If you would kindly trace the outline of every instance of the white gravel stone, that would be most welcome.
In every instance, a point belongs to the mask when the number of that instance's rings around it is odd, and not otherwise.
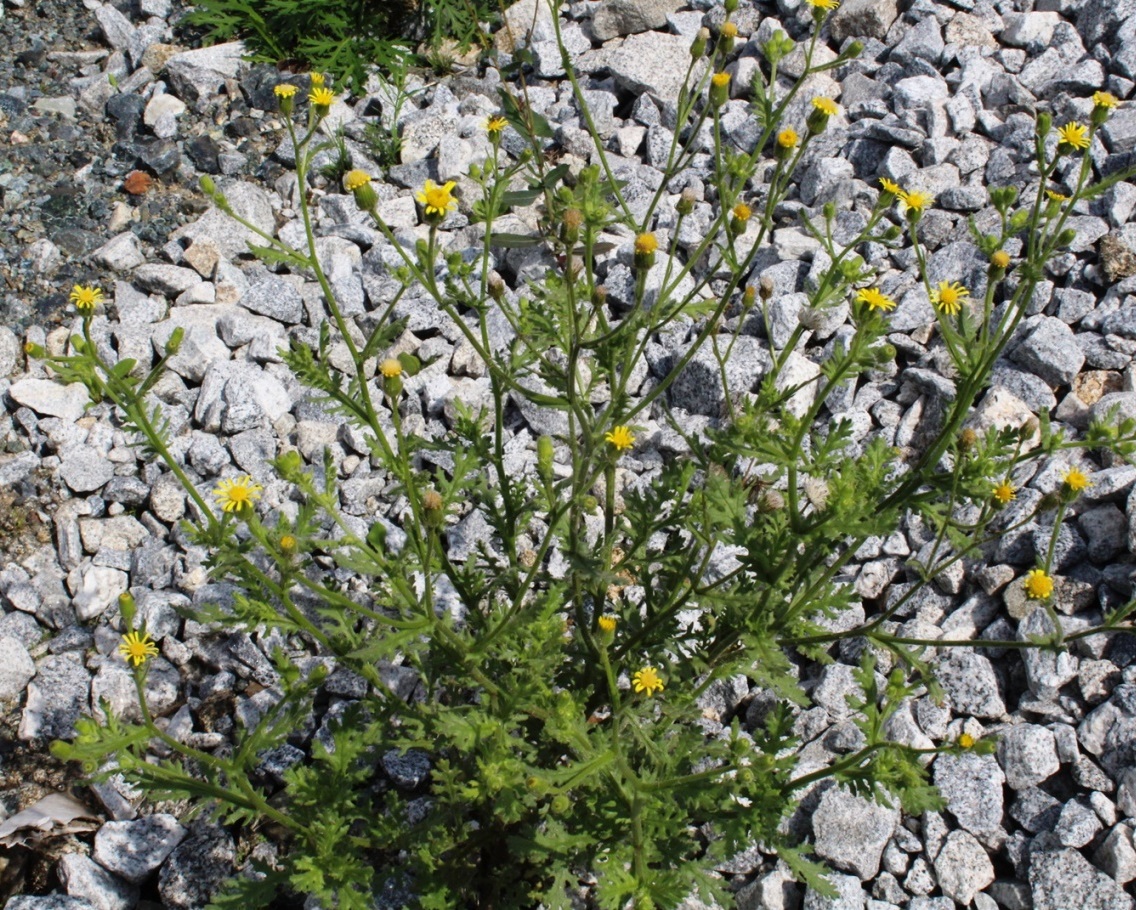
[[[130,882],[139,883],[158,867],[185,837],[187,833],[174,816],[167,814],[156,814],[136,821],[113,821],[105,823],[95,836],[93,857],[100,865]]]
[[[97,910],[131,910],[138,903],[138,888],[112,874],[83,854],[69,853],[61,857],[56,871],[69,896],[83,899]]]
[[[13,637],[0,637],[0,702],[10,702],[18,700],[23,694],[26,687],[35,674],[36,667],[24,645]]]
[[[8,390],[8,394],[19,404],[27,407],[41,416],[59,417],[64,420],[75,421],[81,418],[89,401],[89,397],[86,387],[79,383],[73,383],[66,385],[48,379],[26,378],[13,383]]]

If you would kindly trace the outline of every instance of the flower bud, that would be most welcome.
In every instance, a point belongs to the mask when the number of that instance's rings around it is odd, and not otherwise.
[[[656,251],[658,247],[658,242],[654,233],[646,232],[638,235],[634,244],[634,263],[636,268],[640,270],[650,269],[654,264]]]
[[[444,524],[445,518],[444,502],[442,497],[437,491],[429,490],[422,495],[421,503],[423,510],[424,522],[428,528],[439,528]]]
[[[166,355],[171,357],[176,355],[179,351],[183,341],[185,333],[184,327],[179,326],[174,329],[166,343],[165,347]]]
[[[687,216],[692,213],[696,200],[696,193],[692,188],[688,187],[682,191],[679,199],[676,204],[676,210],[679,215]]]
[[[212,196],[216,190],[216,186],[211,176],[204,174],[199,177],[199,184],[203,192],[207,195]]]
[[[370,212],[376,207],[378,200],[376,192],[371,182],[371,176],[362,170],[356,169],[348,172],[343,179],[343,186],[345,190],[352,193],[358,207],[363,211]]]
[[[709,99],[711,107],[720,107],[724,105],[728,99],[729,93],[730,74],[723,71],[714,74],[711,78],[711,84],[709,92]]]
[[[968,427],[962,430],[959,437],[959,446],[962,451],[968,451],[972,449],[977,442],[978,434],[973,428]]]
[[[1075,230],[1071,228],[1067,228],[1058,235],[1056,242],[1059,247],[1066,247],[1072,244],[1076,238],[1077,235]]]
[[[487,289],[490,297],[499,303],[504,298],[506,287],[505,283],[501,276],[494,272],[487,278]]]
[[[133,630],[136,613],[136,602],[134,597],[128,590],[118,596],[118,602],[123,622],[123,628],[126,630]]]
[[[733,49],[737,33],[737,26],[733,23],[728,21],[723,24],[721,29],[717,48],[720,53],[727,56]]]
[[[29,357],[35,359],[40,359],[46,356],[46,350],[40,345],[29,341],[24,344],[23,351]]]
[[[705,54],[710,35],[710,30],[704,27],[700,29],[691,45],[690,52],[692,58],[696,60],[701,59]]]
[[[848,58],[856,58],[860,56],[864,49],[864,44],[858,40],[853,40],[847,47],[843,55]]]
[[[1038,513],[1042,513],[1054,510],[1062,504],[1062,497],[1059,492],[1055,491],[1047,494],[1042,497],[1037,506]]]
[[[746,287],[743,293],[743,307],[747,310],[752,307],[756,299],[756,289],[751,285]]]
[[[607,289],[605,285],[596,285],[593,289],[591,296],[591,301],[594,308],[600,308],[606,305]]]
[[[551,480],[552,474],[554,454],[554,447],[552,439],[547,435],[541,435],[537,441],[537,465],[540,476],[547,481]]]
[[[775,156],[778,161],[784,161],[791,157],[799,142],[799,135],[789,126],[777,133],[775,145]]]
[[[563,217],[562,232],[563,239],[566,243],[573,244],[578,239],[580,227],[583,221],[583,214],[580,209],[574,207],[566,210]]]
[[[738,6],[738,0],[725,0],[724,7],[726,13],[731,14],[737,10]]]
[[[749,220],[752,214],[751,208],[744,203],[738,203],[731,211],[731,217],[729,223],[729,229],[730,233],[736,236],[745,232]]]
[[[1037,113],[1036,122],[1036,133],[1038,137],[1044,139],[1048,134],[1052,127],[1052,118],[1049,113],[1042,111]]]

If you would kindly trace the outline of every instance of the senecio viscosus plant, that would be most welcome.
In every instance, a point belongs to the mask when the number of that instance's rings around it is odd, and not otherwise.
[[[942,804],[926,773],[934,753],[993,749],[976,726],[931,749],[888,739],[888,719],[914,695],[935,696],[934,649],[958,645],[1062,649],[1081,637],[1127,628],[1128,604],[1088,631],[1063,632],[1052,548],[1014,586],[1026,604],[1044,612],[1051,634],[1022,641],[927,641],[899,622],[911,597],[964,559],[977,566],[999,538],[1034,520],[1052,522],[1054,541],[1068,506],[1092,483],[1090,462],[1064,452],[1133,452],[1135,426],[1093,423],[1079,440],[1065,439],[1044,420],[1007,428],[975,422],[975,405],[1053,257],[1073,241],[1069,213],[1126,175],[1095,181],[1087,149],[1117,100],[1103,92],[1086,102],[1087,120],[1054,128],[1047,114],[1036,115],[1036,188],[990,188],[991,207],[971,229],[984,261],[972,275],[931,280],[919,228],[933,196],[883,180],[867,215],[840,219],[831,205],[799,219],[816,243],[808,301],[791,331],[775,332],[776,290],[755,273],[798,165],[841,110],[835,100],[803,93],[816,74],[845,65],[862,50],[852,41],[831,62],[817,63],[817,35],[836,0],[810,0],[814,29],[800,47],[778,30],[764,42],[751,93],[760,136],[748,151],[723,142],[736,0],[727,0],[725,24],[694,39],[663,177],[648,199],[629,200],[611,166],[565,52],[566,71],[595,146],[594,163],[577,169],[545,159],[552,127],[527,104],[524,90],[502,89],[500,113],[487,119],[488,155],[462,181],[478,244],[457,250],[441,229],[459,204],[456,179],[422,186],[418,234],[398,233],[383,221],[372,175],[353,169],[342,181],[396,257],[393,294],[356,320],[344,315],[317,255],[308,177],[334,91],[314,74],[303,118],[295,84],[275,88],[296,155],[297,205],[307,245],[298,250],[242,219],[207,177],[201,183],[214,205],[260,236],[255,255],[317,281],[327,310],[313,347],[294,337],[281,355],[301,382],[369,446],[371,475],[384,482],[383,513],[362,522],[344,510],[335,462],[284,451],[267,477],[227,476],[212,491],[173,455],[155,385],[183,338],[175,330],[156,365],[109,361],[91,336],[101,290],[76,286],[77,332],[57,357],[35,349],[63,381],[81,381],[183,485],[191,501],[190,540],[208,549],[210,577],[236,587],[232,602],[193,613],[211,628],[271,633],[278,680],[259,720],[213,751],[185,744],[147,707],[146,673],[161,654],[127,593],[120,600],[121,653],[137,683],[139,716],[84,720],[55,753],[158,794],[181,797],[276,843],[275,860],[250,861],[214,903],[250,908],[291,892],[315,896],[325,907],[368,908],[381,888],[403,887],[412,907],[676,907],[690,895],[729,903],[721,861],[757,844],[817,890],[832,890],[790,820],[805,791],[824,778],[912,813]],[[868,246],[913,249],[953,394],[927,410],[916,442],[901,451],[883,431],[860,438],[825,405],[859,379],[894,375],[897,353],[887,340],[893,300],[862,253]],[[425,365],[408,346],[400,299],[427,296],[483,364],[484,404],[449,403],[443,432],[428,431],[415,390]],[[859,736],[827,765],[801,767],[794,715],[812,703],[797,682],[802,661],[830,661],[838,646],[862,655],[850,708]],[[886,538],[907,522],[927,538],[900,596],[864,611],[848,563],[868,538]],[[667,394],[698,357],[722,388],[723,413],[695,427],[669,411]],[[332,667],[348,669],[365,683],[323,739],[313,736],[313,706]],[[714,694],[739,680],[763,693],[763,710],[708,724]],[[545,253],[542,269],[514,291],[497,274],[505,251],[526,245]],[[463,562],[452,557],[447,529],[475,511],[488,530]],[[308,750],[275,787],[261,768],[265,753],[289,742]],[[1060,476],[1033,506],[1014,497],[1043,460]],[[764,368],[740,388],[731,358],[740,346],[760,352]],[[663,336],[686,341],[648,377],[647,348]],[[801,350],[824,323],[847,326],[806,358]],[[549,433],[528,435],[517,409],[544,413]],[[396,780],[382,770],[394,757],[421,769]],[[697,160],[711,174],[706,183],[676,181]],[[516,232],[518,210],[539,220],[531,236]],[[778,69],[794,53],[802,75],[791,82]],[[524,141],[520,154],[504,151],[507,129]]]

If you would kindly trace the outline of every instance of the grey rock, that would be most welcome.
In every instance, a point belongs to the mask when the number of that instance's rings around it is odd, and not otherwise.
[[[1119,884],[1125,884],[1136,879],[1136,848],[1133,843],[1132,828],[1122,824],[1114,826],[1095,853],[1093,860],[1095,865],[1109,875]]]
[[[135,36],[136,28],[121,12],[109,3],[99,5],[94,11],[94,16],[104,36],[111,47],[117,50],[124,51],[128,49]]]
[[[8,376],[15,370],[21,354],[21,346],[19,340],[11,329],[6,326],[0,326],[0,379]]]
[[[595,36],[599,41],[606,41],[619,36],[624,36],[656,29],[662,29],[667,25],[668,15],[675,13],[683,4],[678,0],[603,0],[592,19],[592,29]]]
[[[1129,152],[1136,148],[1136,110],[1130,106],[1125,106],[1114,111],[1102,129],[1102,133],[1107,147],[1112,154],[1120,154]]]
[[[180,228],[171,235],[171,239],[184,241],[191,244],[202,238],[210,240],[225,257],[232,258],[248,251],[248,244],[264,245],[264,239],[216,208],[212,208],[196,221]],[[232,211],[262,231],[271,235],[275,235],[275,218],[268,194],[260,187],[254,184],[235,179],[218,181],[218,188],[224,195]]]
[[[159,890],[165,906],[177,910],[195,910],[208,904],[220,884],[234,873],[236,853],[232,838],[223,828],[209,826],[190,835],[175,848],[163,865],[159,877]]]
[[[19,730],[21,740],[47,740],[59,738],[70,738],[75,735],[74,724],[79,717],[89,711],[90,676],[81,663],[81,654],[64,653],[43,658],[37,666],[37,675],[27,687],[27,697]]]
[[[128,580],[126,573],[110,567],[89,565],[83,569],[78,589],[73,599],[73,606],[77,617],[84,622],[99,616],[127,590]]]
[[[1061,320],[1053,317],[1039,316],[1010,356],[1012,360],[1054,386],[1066,385],[1072,382],[1084,363],[1084,355],[1074,342],[1072,330]]]
[[[628,37],[618,48],[594,52],[602,57],[602,64],[608,68],[621,89],[634,95],[646,94],[661,102],[676,102],[686,68],[670,65],[676,60],[689,58],[689,41],[679,36],[652,31]],[[694,79],[701,78],[704,67],[700,65],[695,67]]]
[[[80,493],[92,492],[101,488],[114,477],[114,466],[104,455],[92,447],[83,445],[74,447],[64,452],[58,474],[73,492]]]
[[[902,39],[891,50],[889,59],[901,64],[907,64],[918,58],[932,64],[938,64],[945,46],[939,23],[934,15],[928,15],[905,33]]]
[[[274,277],[270,277],[251,285],[240,299],[239,305],[248,310],[288,324],[296,324],[302,320],[304,311],[303,299],[293,283]]]
[[[1083,847],[1090,843],[1102,829],[1101,821],[1091,806],[1079,800],[1075,799],[1067,802],[1062,809],[1054,828],[1054,832],[1063,846],[1078,848]]]
[[[899,819],[898,811],[851,794],[837,786],[824,792],[812,820],[817,854],[838,868],[855,874],[863,881],[873,878],[879,871],[883,851],[894,832]]]
[[[22,895],[11,898],[5,905],[5,910],[98,910],[88,900],[78,897],[53,894],[45,896],[36,896]]]
[[[11,702],[19,699],[36,672],[36,668],[24,644],[15,638],[0,634],[0,702]]]
[[[934,862],[936,877],[944,895],[964,906],[970,905],[976,895],[994,881],[995,873],[993,865],[985,849],[972,835],[962,830],[956,830],[949,833]]]
[[[1058,12],[1028,12],[1026,13],[1010,13],[1003,17],[1004,28],[1000,35],[1001,41],[1011,46],[1024,48],[1030,53],[1037,54],[1049,48],[1055,27],[1063,20]]]
[[[727,390],[722,387],[721,369],[709,346],[704,346],[686,365],[681,373],[671,386],[669,392],[672,406],[682,408],[691,413],[719,418]],[[756,384],[768,371],[771,365],[769,353],[762,341],[751,336],[738,336],[732,356],[726,364],[726,379],[729,392],[736,395],[753,390]]]
[[[898,16],[898,5],[896,0],[846,0],[830,18],[830,30],[835,41],[842,42],[849,37],[863,37],[883,39]]]
[[[951,649],[938,661],[937,676],[955,712],[981,718],[997,719],[1005,715],[1006,707],[999,690],[998,680],[990,660],[981,654],[961,649]]]
[[[139,883],[148,877],[170,854],[185,837],[187,833],[174,816],[167,814],[157,814],[135,821],[112,821],[105,823],[95,836],[93,857],[100,865],[130,882]]]
[[[1127,531],[1127,519],[1123,511],[1113,504],[1109,503],[1084,512],[1078,519],[1078,524],[1086,539],[1089,557],[1094,563],[1101,564],[1109,562],[1124,550]]]
[[[83,899],[97,910],[130,910],[138,903],[139,893],[137,886],[126,882],[109,872],[85,855],[74,853],[69,853],[61,857],[56,871],[69,896]]]
[[[934,782],[946,800],[947,808],[958,821],[961,827],[978,837],[987,836],[1000,830],[1003,812],[1003,787],[1005,776],[994,757],[966,753],[959,755],[940,754],[934,762]]]
[[[145,292],[159,293],[171,297],[181,294],[200,283],[200,277],[194,270],[162,263],[153,263],[141,266],[132,274],[132,282]]]
[[[1052,831],[1060,817],[1062,806],[1060,802],[1044,791],[1037,788],[1027,788],[1018,793],[1010,809],[1010,816],[1015,820],[1028,832],[1035,833]]]
[[[232,42],[178,53],[170,57],[166,63],[165,73],[176,95],[189,103],[206,102],[218,93],[219,89],[224,86],[226,78],[234,78],[238,75],[242,59],[248,53],[242,42]]]
[[[123,660],[104,662],[91,682],[91,700],[98,718],[105,717],[101,706],[104,701],[108,704],[113,715],[127,721],[140,722],[141,718],[137,692],[132,672]],[[153,659],[148,663],[145,686],[147,704],[153,716],[164,716],[178,700],[180,679],[179,671],[161,657]]]
[[[1006,776],[1006,780],[1011,789],[1018,790],[1033,786],[1047,779],[1059,770],[1060,764],[1056,753],[1054,735],[1047,728],[1032,724],[1019,724],[1009,728],[1002,734],[998,744],[998,758]]]
[[[1031,855],[1028,874],[1034,910],[1068,910],[1073,907],[1083,910],[1131,910],[1135,903],[1116,883],[1092,866],[1076,849],[1064,848],[1037,849],[1036,845]]]
[[[1077,677],[1077,657],[1065,651],[1054,653],[1030,648],[1023,653],[1027,683],[1032,693],[1040,699],[1054,699],[1062,687]],[[1033,636],[1049,636],[1056,630],[1047,612],[1036,607],[1019,623],[1017,634],[1018,640],[1027,641]]]
[[[865,910],[868,896],[864,890],[859,879],[853,876],[834,873],[827,876],[828,881],[838,893],[835,897],[827,897],[820,894],[810,887],[806,889],[802,910]]]
[[[89,397],[86,387],[79,383],[64,384],[46,379],[26,378],[13,383],[8,390],[8,395],[18,404],[29,408],[40,416],[50,416],[73,422],[83,416]]]
[[[113,271],[125,272],[145,263],[145,258],[139,246],[137,236],[128,231],[119,234],[91,254],[91,258],[96,264]]]
[[[382,767],[396,787],[402,790],[413,790],[419,787],[428,779],[432,766],[431,758],[424,752],[412,749],[405,752],[390,750],[382,756]]]

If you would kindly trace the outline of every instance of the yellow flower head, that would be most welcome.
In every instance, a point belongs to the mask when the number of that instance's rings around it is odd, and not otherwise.
[[[1012,484],[1007,480],[1003,480],[994,487],[992,493],[993,498],[1001,505],[1006,505],[1016,498],[1016,492]]]
[[[632,678],[632,685],[635,693],[644,693],[650,697],[657,691],[662,692],[665,687],[664,683],[655,668],[649,666],[636,671]]]
[[[719,88],[723,88],[729,84],[731,78],[729,73],[723,71],[716,73],[710,78],[713,85]]]
[[[1094,106],[1107,109],[1115,108],[1119,104],[1119,100],[1109,92],[1098,91],[1093,94],[1092,99]]]
[[[881,177],[879,180],[880,185],[884,192],[897,196],[901,196],[904,192],[901,186],[890,179]]]
[[[343,181],[344,189],[350,192],[367,184],[371,181],[371,176],[365,171],[356,169],[350,171],[344,176]]]
[[[954,316],[960,311],[963,298],[969,296],[969,290],[957,282],[950,283],[941,281],[936,289],[932,289],[930,296],[931,302],[942,312],[949,316]]]
[[[896,303],[893,299],[876,288],[862,288],[857,293],[856,301],[866,304],[870,310],[877,310],[890,311],[896,307]]]
[[[286,555],[291,555],[295,553],[298,547],[298,542],[296,537],[291,534],[286,534],[280,537],[279,544],[280,550]]]
[[[971,734],[963,732],[959,737],[957,741],[959,746],[964,749],[971,749],[976,743],[976,739]]]
[[[1073,120],[1058,129],[1058,134],[1061,144],[1067,145],[1076,150],[1083,150],[1088,148],[1090,144],[1087,127]]]
[[[618,619],[615,615],[607,614],[599,617],[597,621],[597,625],[602,632],[610,634],[614,632],[617,626]]]
[[[990,261],[993,266],[998,269],[1005,270],[1010,264],[1010,255],[1004,250],[998,250],[990,256]]]
[[[379,369],[382,376],[389,379],[397,377],[401,375],[403,371],[403,366],[400,360],[396,358],[386,358],[380,365]]]
[[[815,9],[830,11],[838,8],[839,4],[838,0],[806,0],[807,4]]]
[[[416,196],[417,201],[423,204],[427,216],[444,216],[458,205],[457,200],[452,193],[456,183],[452,180],[440,186],[427,179],[422,190]]]
[[[150,658],[158,656],[159,650],[147,632],[133,631],[123,635],[117,650],[127,662],[135,667],[142,667]]]
[[[742,222],[748,221],[752,215],[752,211],[750,207],[744,203],[738,203],[732,210],[733,217]]]
[[[824,115],[829,117],[838,115],[840,111],[839,105],[831,99],[821,96],[817,96],[812,99],[812,106],[818,111]]]
[[[653,254],[658,248],[658,240],[654,233],[646,232],[638,235],[634,243],[634,253],[641,255],[646,255]]]
[[[1078,468],[1071,468],[1063,477],[1063,485],[1070,491],[1074,493],[1080,493],[1092,486],[1092,483],[1086,475]]]
[[[1033,569],[1028,574],[1023,585],[1028,599],[1043,600],[1051,596],[1054,588],[1053,580],[1043,569]]]
[[[492,135],[499,134],[503,131],[508,124],[507,119],[503,116],[499,115],[495,115],[488,118],[486,122],[486,131]]]
[[[251,506],[260,496],[263,487],[255,483],[250,475],[244,475],[237,478],[222,480],[215,489],[213,493],[223,511],[228,513],[240,511]]]
[[[325,74],[318,72],[311,72],[309,75],[310,84],[313,89],[323,87],[325,84]]]
[[[308,96],[310,102],[313,106],[326,108],[331,106],[335,99],[334,93],[330,89],[321,86],[312,89]]]
[[[1045,192],[1047,197],[1051,200],[1058,202],[1063,202],[1068,201],[1069,197],[1065,195],[1048,188]]]
[[[70,301],[81,315],[87,316],[93,314],[98,305],[102,303],[104,298],[103,291],[96,286],[74,285],[69,297]]]
[[[905,211],[911,211],[917,213],[921,213],[933,203],[934,199],[933,195],[926,192],[916,190],[900,191],[899,196]]]
[[[287,99],[294,97],[297,91],[297,87],[294,85],[286,83],[279,83],[274,88],[274,93],[278,98]]]
[[[616,425],[612,430],[605,434],[605,440],[613,446],[619,452],[629,449],[633,446],[635,438],[633,433],[630,428],[624,425]]]
[[[723,38],[730,39],[736,38],[738,31],[736,24],[732,22],[727,22],[722,25],[720,33]]]
[[[784,149],[791,149],[797,146],[799,141],[799,137],[795,130],[791,128],[786,128],[778,133],[776,140],[779,146]]]

